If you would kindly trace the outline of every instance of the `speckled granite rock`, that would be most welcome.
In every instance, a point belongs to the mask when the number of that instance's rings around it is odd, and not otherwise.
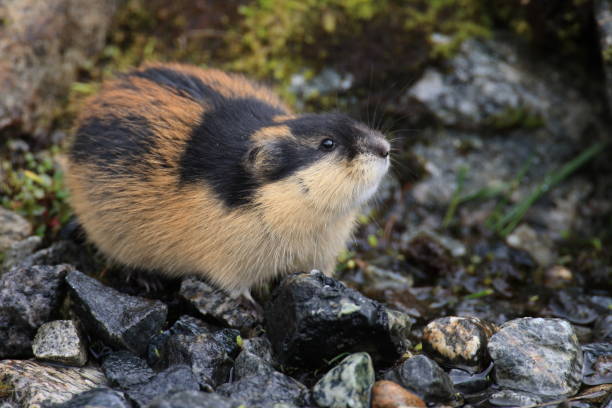
[[[119,348],[125,348],[137,354],[141,355],[145,353],[150,339],[153,335],[159,332],[166,319],[167,311],[167,306],[161,302],[127,295],[105,286],[98,281],[77,271],[73,271],[66,278],[73,303],[73,307],[81,323],[90,335],[98,336],[108,345]]]
[[[111,385],[122,389],[126,389],[132,386],[148,382],[155,376],[155,372],[150,368],[144,360],[127,351],[123,350],[112,353],[105,358],[101,366],[107,378]]]
[[[224,384],[217,388],[216,392],[223,396],[228,397],[248,407],[271,407],[277,404],[283,404],[299,406],[303,406],[307,397],[308,391],[306,387],[294,379],[279,372],[273,372],[268,374],[254,375],[246,377],[234,382]]]
[[[3,274],[0,280],[0,358],[30,356],[32,351],[31,345],[37,329],[44,323],[50,320],[59,307],[65,292],[64,276],[73,269],[67,265],[58,266],[35,266],[27,268],[15,268]]]
[[[38,330],[32,345],[33,354],[37,359],[61,363],[69,365],[83,366],[87,361],[87,352],[83,341],[73,321],[69,320],[58,320],[43,324]]]
[[[325,360],[329,360],[344,352],[367,351],[375,362],[389,365],[402,355],[407,345],[407,333],[410,327],[410,318],[403,313],[391,311],[380,304],[347,287],[340,282],[328,277],[317,271],[309,273],[288,275],[275,290],[265,309],[267,335],[281,364],[311,367],[323,366]]]
[[[0,381],[16,399],[17,403],[24,407],[39,406],[44,402],[51,403],[62,403],[83,392],[106,385],[106,380],[103,374],[99,369],[91,367],[63,367],[50,365],[33,361],[19,360],[5,360],[0,362]]]
[[[502,387],[527,392],[549,398],[575,395],[581,384],[583,355],[575,335],[570,324],[566,321],[559,319],[523,318],[510,321],[501,326],[499,332],[492,336],[487,347],[495,365],[495,373],[496,383]]]
[[[182,391],[157,399],[150,404],[148,408],[238,408],[241,404],[236,402],[229,398],[213,393],[208,393],[197,391]]]
[[[374,383],[374,371],[370,356],[366,353],[356,353],[349,356],[344,359],[321,378],[313,388],[312,393],[313,399],[319,407],[326,408],[369,408],[370,404],[371,389]]]
[[[182,391],[198,391],[200,387],[196,378],[189,367],[184,365],[175,365],[157,374],[147,382],[129,387],[125,391],[126,395],[135,403],[137,407],[144,407],[156,399],[171,394]]]

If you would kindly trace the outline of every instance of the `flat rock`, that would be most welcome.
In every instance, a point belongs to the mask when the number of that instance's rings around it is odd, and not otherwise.
[[[423,350],[431,357],[443,365],[466,370],[472,373],[480,372],[488,366],[490,362],[487,349],[487,341],[498,329],[495,325],[475,317],[458,317],[452,316],[437,319],[429,323],[423,331]]]
[[[290,275],[283,280],[273,294],[265,309],[265,318],[266,332],[273,346],[275,356],[280,363],[292,366],[319,367],[336,356],[345,352],[362,351],[368,352],[376,363],[390,364],[399,358],[406,349],[410,318],[403,313],[391,311],[378,302],[372,300],[317,271]]]
[[[199,391],[182,391],[155,400],[147,407],[152,408],[239,408],[240,404],[229,398],[221,396],[215,393],[207,393]]]
[[[78,394],[96,388],[107,385],[104,375],[99,369],[92,367],[68,367],[54,366],[29,360],[5,360],[0,362],[0,382],[14,397],[17,403],[24,407],[34,407],[41,406],[43,402],[57,404],[66,402]]]
[[[436,362],[423,355],[419,355],[406,360],[399,366],[387,371],[384,375],[384,379],[392,381],[401,385],[417,395],[427,402],[436,402],[454,406],[460,405],[461,400],[454,388],[449,376],[440,368]]]
[[[125,392],[130,399],[139,407],[145,407],[154,400],[173,393],[183,391],[198,391],[200,388],[197,380],[189,367],[184,365],[175,365],[157,374],[148,382],[127,388]]]
[[[319,407],[326,408],[369,408],[371,391],[374,381],[374,371],[371,358],[367,353],[356,353],[347,357],[322,377],[312,389],[312,397]]]
[[[424,401],[415,394],[407,390],[403,387],[391,381],[382,380],[375,383],[372,389],[372,408],[425,408],[426,406]]]
[[[73,307],[81,323],[87,330],[89,334],[100,337],[106,344],[120,349],[125,348],[139,355],[143,355],[147,349],[150,338],[155,334],[159,332],[166,319],[167,313],[167,306],[161,302],[123,294],[111,288],[105,286],[98,281],[78,271],[72,271],[66,278],[73,302]]]
[[[38,330],[32,345],[33,354],[37,359],[61,363],[69,365],[83,366],[87,361],[87,352],[83,341],[73,321],[71,320],[58,320],[43,324]]]
[[[222,396],[229,397],[238,402],[248,407],[270,407],[276,404],[285,404],[299,406],[303,406],[308,392],[306,387],[292,378],[278,372],[273,372],[260,375],[249,376],[234,382],[224,384],[217,388],[216,392]]]
[[[92,390],[81,393],[75,396],[71,399],[61,404],[54,405],[54,408],[123,408],[131,408],[131,404],[126,400],[123,393],[107,388],[97,388]]]
[[[124,389],[140,384],[148,382],[155,376],[155,372],[147,365],[146,361],[140,358],[128,351],[124,350],[111,353],[105,358],[101,366],[108,380],[112,386]]]
[[[26,238],[31,234],[32,228],[30,224],[26,219],[14,212],[8,210],[0,206],[0,254],[11,248],[13,244]],[[0,68],[0,80],[2,77]]]
[[[234,297],[219,289],[213,287],[202,281],[192,278],[188,278],[183,281],[181,285],[180,294],[183,298],[192,304],[202,315],[214,318],[231,328],[235,328],[245,333],[259,324],[261,324],[262,318],[254,308],[250,305],[245,303],[243,299]]]
[[[67,97],[70,85],[76,80],[78,68],[83,66],[103,48],[107,30],[111,22],[116,5],[116,0],[90,1],[58,0],[41,1],[35,0],[7,0],[0,3],[0,18],[5,23],[0,26],[0,92],[3,96],[0,100],[0,130],[10,127],[21,133],[29,133],[39,137],[47,134],[60,102]]]
[[[494,362],[496,383],[502,387],[527,392],[547,398],[569,396],[576,394],[581,384],[583,355],[572,327],[568,322],[560,319],[523,318],[510,321],[502,325],[499,331],[492,336],[488,344],[489,353]]]
[[[64,276],[73,269],[68,265],[60,265],[58,266],[35,266],[27,268],[15,268],[3,274],[0,280],[0,358],[30,356],[32,351],[31,346],[37,329],[44,323],[50,320],[59,307],[65,292]]]

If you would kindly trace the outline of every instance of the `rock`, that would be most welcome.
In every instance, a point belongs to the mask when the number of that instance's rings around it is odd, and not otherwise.
[[[409,317],[399,312],[390,311],[380,304],[370,299],[317,271],[306,274],[292,274],[285,278],[274,292],[271,299],[266,305],[265,318],[267,333],[280,364],[309,367],[318,367],[341,353],[355,351],[367,351],[375,361],[384,364],[390,364],[399,358],[407,347],[407,333],[410,327]]]
[[[504,390],[496,391],[490,396],[489,401],[492,405],[503,406],[514,406],[518,407],[534,405],[535,404],[539,404],[543,402],[542,398],[536,395],[527,392],[505,389]]]
[[[450,70],[443,73],[435,68],[428,69],[422,78],[409,90],[409,95],[423,104],[445,125],[464,129],[505,128],[520,125],[528,127],[544,126],[549,132],[559,138],[572,138],[581,134],[593,118],[590,105],[578,88],[567,87],[567,80],[560,71],[558,66],[542,63],[521,49],[520,45],[499,37],[486,40],[469,40],[464,42],[459,53],[448,62]]]
[[[602,59],[606,81],[606,89],[608,101],[608,106],[612,111],[612,28],[612,4],[606,0],[596,0],[594,3],[594,10],[598,28]]]
[[[502,387],[531,393],[544,397],[573,396],[579,389],[581,382],[581,373],[583,357],[576,337],[569,322],[558,319],[523,318],[510,321],[501,326],[500,330],[491,337],[488,346],[489,353],[495,364],[495,373],[496,383]]]
[[[572,323],[585,325],[593,323],[599,317],[600,313],[599,308],[590,301],[588,297],[572,289],[561,290],[556,291],[549,304],[549,307],[553,315],[569,321]]]
[[[0,4],[0,19],[5,23],[0,26],[0,94],[4,95],[0,102],[0,131],[10,126],[20,133],[32,133],[36,136],[46,135],[57,112],[58,104],[67,96],[70,86],[76,79],[78,68],[83,66],[103,48],[105,37],[116,6],[116,0],[90,1],[60,0],[41,1],[33,0],[6,0]]]
[[[101,371],[96,368],[90,367],[79,368],[75,367],[69,367],[53,366],[33,361],[21,360],[5,360],[0,362],[0,382],[3,386],[3,392],[13,395],[17,403],[24,407],[41,406],[43,402],[57,404],[66,402],[76,395],[86,391],[106,385],[106,380]]]
[[[97,336],[110,346],[127,349],[139,355],[145,354],[150,338],[155,334],[159,332],[166,319],[167,313],[167,306],[161,302],[123,294],[102,284],[78,271],[72,271],[66,278],[70,291],[74,309],[81,323],[87,330],[90,335]]]
[[[449,370],[448,375],[452,382],[455,389],[463,394],[474,394],[484,390],[489,387],[492,383],[491,373],[493,368],[493,363],[488,368],[481,372],[473,374],[464,370],[454,369]]]
[[[455,313],[459,316],[470,317],[476,317],[482,320],[490,322],[496,325],[500,325],[513,318],[519,317],[522,310],[514,310],[514,305],[507,301],[502,300],[493,302],[480,298],[474,299],[464,299],[458,302],[454,309]]]
[[[75,396],[66,402],[54,406],[54,408],[81,408],[85,407],[90,408],[130,408],[131,406],[125,398],[123,393],[107,388],[98,388],[81,393]]]
[[[19,215],[0,206],[0,254],[10,249],[13,244],[26,238],[31,234],[32,228],[29,222]],[[0,66],[0,80],[2,77],[1,65]],[[1,107],[0,109],[0,122],[1,120]]]
[[[37,359],[61,363],[69,365],[83,366],[87,361],[87,352],[83,341],[73,321],[71,320],[58,320],[43,324],[39,329],[32,344],[33,354]]]
[[[182,391],[163,397],[157,399],[150,404],[147,408],[239,408],[239,404],[230,399],[214,393],[208,393],[197,391]]]
[[[73,269],[67,265],[58,266],[37,266],[26,268],[14,268],[0,277],[0,358],[30,356],[32,351],[31,345],[37,329],[44,323],[50,320],[59,307],[64,295],[64,276]]]
[[[230,397],[237,402],[248,407],[270,407],[276,404],[292,404],[298,406],[303,406],[305,400],[308,392],[306,387],[292,378],[278,372],[271,372],[273,373],[245,377],[235,382],[224,384],[217,388],[217,393],[226,397]]]
[[[251,305],[245,305],[240,299],[232,297],[221,290],[213,287],[199,280],[192,278],[188,278],[183,281],[181,285],[180,294],[183,298],[192,304],[202,315],[214,318],[227,325],[228,327],[237,329],[245,333],[262,322],[261,317]]]
[[[40,245],[42,241],[42,238],[38,236],[31,236],[27,238],[19,241],[14,241],[6,251],[2,267],[7,271],[12,267],[18,265],[32,254]]]
[[[432,360],[423,355],[419,355],[404,361],[401,365],[390,370],[385,373],[384,379],[392,381],[397,383],[416,394],[427,402],[437,402],[454,406],[460,405],[461,400],[456,392],[450,379],[446,373]]]
[[[582,372],[582,383],[589,385],[598,385],[608,383],[612,383],[612,343],[595,343],[583,345],[582,348],[584,358],[584,362]]]
[[[151,402],[156,399],[176,392],[185,391],[198,391],[200,388],[197,380],[188,366],[182,365],[175,365],[159,373],[148,382],[127,388],[125,392],[131,400],[135,402],[136,406],[141,407],[147,406]]]
[[[272,347],[270,342],[267,337],[263,336],[243,340],[242,352],[246,352],[256,356],[260,358],[264,361],[271,364],[273,359],[272,354]]]
[[[149,350],[150,361],[155,369],[165,368],[177,364],[184,364],[190,366],[194,374],[203,388],[210,390],[228,381],[233,364],[233,359],[228,355],[226,347],[216,339],[213,334],[208,333],[194,334],[173,334],[171,329],[169,332],[157,337],[151,344],[153,351]]]
[[[423,350],[431,357],[439,363],[448,366],[463,369],[473,373],[481,372],[489,365],[490,361],[487,350],[488,339],[498,330],[496,326],[486,321],[473,317],[443,317],[430,322],[425,328],[423,334]]]
[[[125,390],[132,386],[149,382],[155,376],[155,372],[150,368],[144,360],[127,351],[123,350],[112,353],[105,358],[101,366],[107,378],[111,385]]]
[[[313,399],[319,407],[326,408],[369,408],[370,402],[371,389],[374,383],[374,371],[371,358],[367,353],[355,353],[345,358],[321,378],[313,388],[312,393]]]
[[[267,375],[275,371],[270,363],[262,358],[244,349],[237,357],[235,360],[234,369],[234,376],[236,380],[239,380],[246,377],[254,375]]]
[[[372,389],[372,408],[425,408],[426,406],[423,400],[399,385],[390,381],[382,380],[375,383]]]
[[[593,332],[593,339],[597,341],[606,342],[612,342],[612,314],[607,314],[598,318],[595,324]]]
[[[47,265],[70,264],[79,269],[84,266],[83,258],[85,255],[82,248],[81,248],[71,241],[57,241],[47,248],[41,249],[21,260],[18,264],[21,267],[29,267],[35,265]]]

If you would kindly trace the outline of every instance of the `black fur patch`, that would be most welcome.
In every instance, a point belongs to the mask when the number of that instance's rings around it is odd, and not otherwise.
[[[174,92],[180,96],[187,97],[197,101],[205,101],[214,105],[221,105],[226,99],[213,88],[207,85],[200,79],[192,75],[187,74],[167,68],[157,67],[159,68],[149,68],[142,71],[136,71],[127,75],[127,77],[137,77],[146,79],[163,86]]]
[[[93,117],[81,124],[76,133],[76,137],[70,151],[70,158],[78,163],[93,164],[99,166],[101,170],[114,174],[128,174],[132,173],[131,163],[142,163],[143,158],[151,153],[155,145],[155,136],[150,127],[147,119],[137,115],[129,115],[125,117],[108,116],[104,117]]]
[[[259,100],[246,98],[247,99],[227,99],[224,104],[204,113],[199,126],[194,129],[188,142],[180,164],[180,178],[182,183],[207,182],[221,199],[231,208],[249,203],[258,184],[252,174],[244,168],[243,160],[251,147],[250,136],[259,129],[274,124],[272,117],[286,113]]]

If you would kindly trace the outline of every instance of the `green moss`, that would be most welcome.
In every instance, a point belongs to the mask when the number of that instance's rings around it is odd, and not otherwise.
[[[531,111],[524,107],[508,107],[506,110],[496,115],[493,115],[487,118],[486,124],[490,127],[497,130],[504,130],[516,128],[534,129],[544,125],[544,121],[540,114]]]

